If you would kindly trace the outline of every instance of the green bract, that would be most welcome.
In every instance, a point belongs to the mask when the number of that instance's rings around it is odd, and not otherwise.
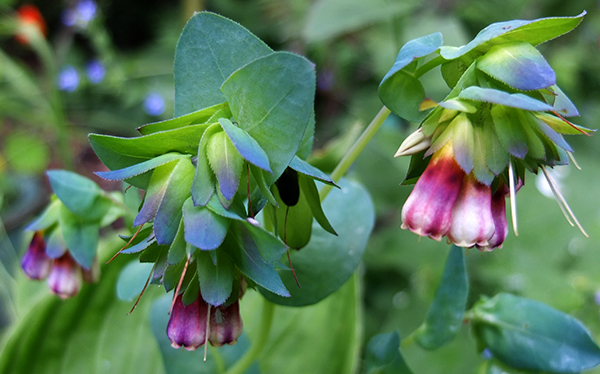
[[[443,46],[440,32],[410,41],[401,49],[394,65],[381,82],[378,94],[385,105],[399,116],[411,121],[421,122],[423,134],[432,142],[424,156],[429,156],[451,140],[456,161],[466,173],[473,172],[479,182],[489,185],[505,172],[511,161],[522,181],[525,169],[536,173],[540,166],[568,165],[568,152],[573,152],[561,134],[589,134],[590,130],[582,128],[563,118],[578,115],[577,109],[556,84],[555,73],[535,46],[570,31],[577,26],[586,12],[575,17],[547,18],[530,21],[512,21],[493,24],[484,29],[467,45],[460,47]],[[422,75],[439,65],[444,79],[451,90],[442,102],[434,103],[426,99],[426,91],[420,80]],[[421,154],[414,157],[407,181],[414,181],[427,162]]]

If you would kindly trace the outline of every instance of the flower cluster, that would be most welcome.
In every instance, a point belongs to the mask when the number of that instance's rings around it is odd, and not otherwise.
[[[52,293],[57,294],[61,299],[66,299],[77,295],[81,288],[83,280],[87,283],[94,283],[98,281],[100,276],[100,268],[96,258],[90,268],[85,268],[75,261],[69,251],[63,248],[62,253],[53,253],[54,258],[49,256],[46,250],[47,246],[42,230],[34,233],[33,238],[26,253],[22,259],[21,265],[24,272],[27,277],[34,280],[43,280],[47,278],[48,285]]]
[[[579,134],[591,135],[593,131],[576,125],[564,118],[578,115],[577,109],[556,84],[555,73],[527,36],[516,31],[519,27],[528,28],[527,22],[494,24],[482,31],[474,41],[463,47],[440,47],[442,39],[434,34],[408,43],[400,52],[396,64],[382,83],[379,94],[393,109],[395,104],[390,98],[386,89],[388,82],[405,78],[395,74],[411,61],[406,55],[414,51],[414,44],[429,45],[431,54],[437,54],[446,82],[453,89],[441,103],[426,99],[420,103],[420,111],[433,108],[422,120],[420,128],[404,141],[395,156],[413,155],[406,184],[417,183],[402,210],[402,228],[439,241],[443,236],[459,247],[475,247],[485,252],[501,247],[507,235],[506,196],[510,196],[513,224],[516,234],[516,193],[525,180],[525,170],[536,173],[541,170],[552,188],[563,211],[568,213],[567,220],[575,224],[587,236],[555,185],[546,168],[568,164],[573,151],[562,135]],[[556,19],[558,23],[571,23],[573,28],[578,23],[577,19]],[[399,112],[404,117],[417,118],[414,112]],[[548,39],[558,36],[549,31]],[[542,19],[529,22],[533,26]],[[424,57],[420,55],[412,57],[419,60]],[[423,69],[429,66],[423,62]]]

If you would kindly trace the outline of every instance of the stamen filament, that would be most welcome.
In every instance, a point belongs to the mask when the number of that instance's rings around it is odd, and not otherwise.
[[[568,204],[558,189],[554,181],[546,170],[545,166],[540,166],[550,186],[553,193],[558,201],[563,204],[565,208],[573,220],[584,236],[589,237],[589,236],[583,228],[570,208]]]
[[[513,229],[515,236],[518,236],[517,221],[516,195],[515,186],[515,179],[514,170],[511,162],[509,162],[508,168],[509,184],[510,204],[511,210],[511,214]]]
[[[203,359],[205,363],[207,359],[207,357],[208,341],[210,333],[210,321],[211,309],[212,305],[208,303],[208,308],[206,321],[206,327],[205,331],[206,331],[205,335],[204,350],[204,357]],[[203,297],[200,294],[199,297]]]

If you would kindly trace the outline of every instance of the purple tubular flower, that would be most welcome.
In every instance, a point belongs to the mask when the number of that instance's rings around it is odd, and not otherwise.
[[[447,234],[451,226],[452,214],[454,204],[459,195],[463,178],[465,174],[455,160],[450,141],[440,149],[434,153],[426,169],[420,177],[402,209],[402,228],[407,229],[421,236],[426,236],[438,241]]]
[[[67,251],[59,258],[54,260],[53,266],[47,281],[51,291],[62,299],[66,299],[77,295],[82,285],[82,276],[81,267]]]
[[[171,345],[175,348],[184,347],[187,351],[192,351],[203,345],[206,339],[207,316],[208,312],[208,305],[203,299],[201,295],[192,303],[185,307],[182,299],[183,295],[181,294],[176,297],[174,306],[167,327],[167,335],[171,342]]]
[[[473,174],[469,174],[464,177],[460,194],[456,200],[452,210],[452,220],[450,230],[448,233],[448,239],[456,245],[463,247],[471,247],[475,245],[483,247],[488,246],[488,241],[494,233],[495,228],[491,205],[491,188],[477,181]]]
[[[29,247],[22,260],[21,263],[22,268],[27,277],[34,280],[41,280],[47,278],[51,271],[53,261],[46,253],[46,245],[42,231],[34,232],[34,235]]]
[[[239,311],[239,300],[226,307],[217,307],[211,315],[209,340],[212,346],[220,347],[225,344],[234,345],[242,332],[243,326]]]

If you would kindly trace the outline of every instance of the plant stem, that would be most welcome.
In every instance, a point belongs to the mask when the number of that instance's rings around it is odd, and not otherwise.
[[[361,135],[347,152],[331,174],[332,181],[337,182],[344,175],[367,144],[372,138],[381,126],[390,113],[390,110],[384,106],[381,109]],[[333,186],[325,185],[320,189],[320,198],[322,202],[331,190]]]
[[[415,333],[419,330],[415,330],[405,338],[403,339],[402,339],[400,347],[403,348],[405,348],[409,346],[414,342],[415,338]]]
[[[442,56],[437,56],[420,67],[416,70],[415,74],[414,74],[416,78],[419,78],[432,69],[446,61]]]
[[[250,349],[228,370],[227,369],[226,374],[243,374],[250,366],[260,354],[262,350],[265,346],[269,335],[272,324],[275,306],[275,305],[262,296],[263,306],[261,322],[256,340],[252,342]]]

